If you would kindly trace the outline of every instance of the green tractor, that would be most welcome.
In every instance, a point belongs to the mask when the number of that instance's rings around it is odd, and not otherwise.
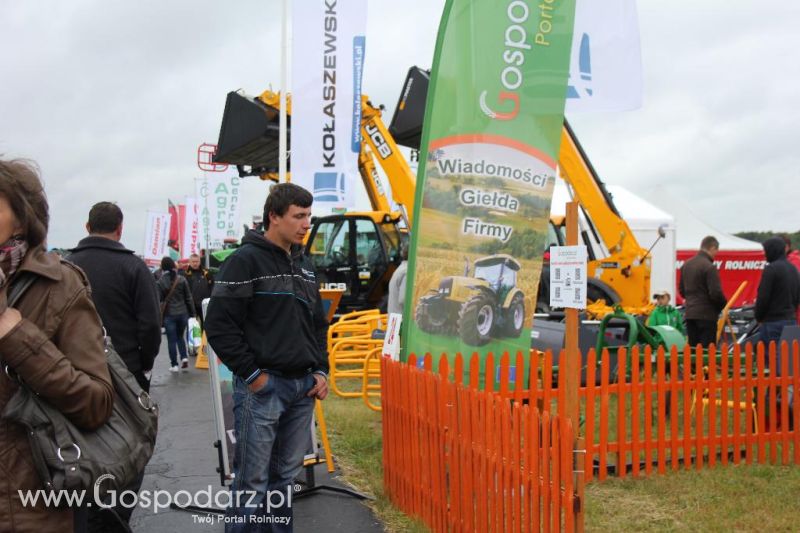
[[[508,254],[498,254],[481,258],[475,261],[472,277],[467,262],[463,276],[450,276],[441,280],[438,288],[421,298],[415,311],[415,321],[421,330],[428,333],[460,337],[464,343],[473,346],[480,346],[487,343],[494,337],[519,337],[524,326],[525,312],[524,294],[516,285],[516,276],[522,265]]]

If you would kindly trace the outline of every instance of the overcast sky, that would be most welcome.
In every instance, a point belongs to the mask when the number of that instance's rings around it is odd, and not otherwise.
[[[0,0],[0,155],[31,158],[40,164],[51,206],[50,247],[72,247],[83,235],[88,208],[99,200],[117,201],[127,216],[122,242],[139,252],[143,247],[146,210],[165,210],[168,197],[177,201],[194,191],[193,180],[203,175],[196,165],[197,145],[217,140],[226,92],[241,88],[252,95],[279,84],[280,8],[279,0],[216,1]],[[795,99],[800,95],[800,2],[781,0],[639,0],[638,5],[644,72],[644,106],[634,112],[569,116],[584,147],[603,180],[643,194],[659,184],[714,226],[724,230],[800,230],[800,107]],[[430,66],[443,0],[369,0],[367,47],[363,87],[374,102],[386,105],[388,124],[409,65]],[[268,186],[251,177],[245,186],[243,219],[260,212]]]

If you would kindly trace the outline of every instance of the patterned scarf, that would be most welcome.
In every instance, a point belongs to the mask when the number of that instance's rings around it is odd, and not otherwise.
[[[24,238],[17,235],[0,245],[0,287],[3,287],[8,279],[14,274],[21,263],[28,249],[28,245]]]

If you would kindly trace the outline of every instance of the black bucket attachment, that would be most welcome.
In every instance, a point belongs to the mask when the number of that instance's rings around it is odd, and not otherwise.
[[[416,149],[420,146],[430,72],[417,67],[410,68],[391,122],[388,129],[397,144]]]
[[[240,176],[257,175],[278,171],[279,161],[279,110],[265,104],[260,100],[235,92],[228,92],[219,137],[217,151],[213,159],[214,163],[225,163],[237,166]],[[290,118],[287,116],[287,151],[290,139],[289,130]],[[251,169],[244,169],[247,165]]]

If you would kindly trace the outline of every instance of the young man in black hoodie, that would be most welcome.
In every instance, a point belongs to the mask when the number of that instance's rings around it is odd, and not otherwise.
[[[216,353],[234,374],[234,407],[236,442],[232,504],[228,510],[227,532],[251,531],[251,518],[273,525],[271,531],[292,531],[291,493],[294,478],[299,474],[310,437],[310,427],[315,399],[323,400],[327,394],[327,323],[313,266],[302,252],[302,243],[310,227],[312,194],[291,182],[272,186],[264,208],[264,234],[250,230],[242,240],[242,246],[227,258],[216,278],[205,322],[207,338]]]
[[[800,275],[795,267],[787,260],[785,250],[785,242],[779,237],[772,237],[763,243],[767,264],[763,272],[758,289],[755,311],[755,318],[760,324],[760,341],[764,342],[766,350],[769,341],[778,341],[785,326],[796,324],[797,310],[800,303]]]

